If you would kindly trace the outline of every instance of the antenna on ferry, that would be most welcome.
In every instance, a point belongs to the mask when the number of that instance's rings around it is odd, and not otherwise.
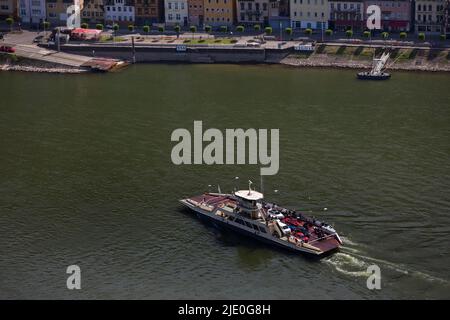
[[[250,179],[249,181],[249,191],[248,193],[250,196],[251,192],[251,184],[253,183]]]
[[[233,178],[235,179],[233,180],[239,180],[239,177],[237,176]],[[235,185],[235,191],[237,191],[237,185]]]

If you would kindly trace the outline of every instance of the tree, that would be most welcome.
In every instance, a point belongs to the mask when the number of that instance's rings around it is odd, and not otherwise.
[[[145,25],[143,26],[143,30],[145,33],[149,33],[150,31],[150,26],[149,25]]]
[[[399,35],[400,39],[406,39],[407,37],[407,33],[405,32],[401,32]]]
[[[8,25],[9,25],[10,29],[11,33],[12,32],[12,28],[14,21],[15,20],[11,17],[10,17],[5,20]]]
[[[265,28],[265,32],[267,35],[271,35],[273,31],[272,27],[267,27]]]
[[[208,33],[212,31],[212,27],[208,25],[206,25],[204,29],[206,30],[204,31]]]
[[[163,33],[165,31],[164,26],[159,26],[158,29],[159,32]]]
[[[304,33],[307,35],[311,35],[312,33],[312,29],[308,28],[304,30]]]
[[[259,24],[255,24],[254,26],[254,30],[256,31],[260,31],[261,30],[261,26]]]
[[[228,27],[226,26],[221,26],[220,29],[221,32],[227,32],[228,31]]]
[[[197,27],[195,26],[190,26],[190,31],[193,33],[197,32]]]
[[[418,39],[422,41],[426,40],[425,39],[425,34],[422,32],[418,34]]]
[[[182,28],[178,25],[175,25],[174,30],[176,33],[180,33],[181,29]]]
[[[44,34],[46,37],[46,29],[47,31],[50,27],[50,22],[46,21],[45,21],[41,24],[43,24]]]
[[[99,23],[100,24],[96,24],[96,29],[99,30],[103,30],[104,27],[103,24]]]
[[[82,29],[88,29],[88,23],[82,23],[81,26]]]
[[[346,31],[346,34],[347,38],[351,38],[353,35],[353,31],[349,29],[349,30]]]
[[[381,35],[383,39],[387,39],[389,37],[389,33],[387,32],[382,32]]]
[[[114,32],[117,32],[119,29],[119,25],[118,24],[114,24],[113,27]]]
[[[290,36],[291,36],[293,32],[292,28],[288,27],[286,28],[285,29],[285,33]]]
[[[133,27],[135,26],[131,24],[129,25],[128,26],[128,30],[131,32],[133,32],[135,27]]]
[[[446,39],[446,34],[440,34],[440,39],[441,41],[445,41]]]
[[[240,25],[236,27],[236,31],[241,33],[244,32],[245,29],[244,26]]]
[[[328,36],[332,36],[333,34],[333,30],[329,29],[328,28],[325,32],[326,35]]]
[[[363,32],[363,37],[366,38],[370,38],[371,36],[371,31],[366,30],[366,31]]]

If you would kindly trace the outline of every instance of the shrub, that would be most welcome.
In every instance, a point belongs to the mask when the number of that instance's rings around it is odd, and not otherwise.
[[[97,24],[96,25],[96,29],[99,30],[103,30],[104,27],[103,24],[99,24],[101,23]]]
[[[366,31],[363,32],[363,37],[365,38],[369,38],[371,36],[371,32],[366,30]]]
[[[308,28],[304,30],[304,33],[307,35],[311,35],[312,33],[312,29]]]
[[[406,39],[407,35],[407,33],[405,32],[401,32],[399,35],[400,39]]]
[[[164,26],[159,26],[158,29],[159,32],[164,32],[165,31]]]
[[[222,32],[227,32],[228,31],[228,27],[226,26],[220,26],[220,29],[218,29]]]
[[[327,29],[325,32],[326,35],[328,36],[332,36],[333,32],[331,29]]]
[[[89,25],[88,27],[88,23],[82,23],[81,26],[82,29],[88,29]]]
[[[132,24],[128,25],[128,30],[131,32],[135,31],[134,30],[134,25],[130,25]]]
[[[119,29],[119,25],[118,24],[114,24],[113,27],[113,29],[116,33]]]
[[[197,27],[195,26],[190,26],[190,31],[193,33],[197,32]]]
[[[446,39],[446,34],[441,34],[440,36],[440,40],[443,41],[447,40]]]
[[[245,29],[244,26],[240,25],[236,27],[236,31],[239,32],[244,32]]]
[[[418,34],[418,39],[422,41],[426,40],[425,39],[425,35],[423,32]]]
[[[346,33],[347,38],[351,38],[353,35],[353,31],[351,30],[347,30]]]
[[[144,27],[143,25],[143,30],[145,33],[149,33],[150,31],[150,26],[146,25]]]
[[[254,30],[256,31],[260,31],[261,30],[261,26],[259,24],[255,24],[254,26]]]
[[[381,36],[383,39],[387,39],[389,37],[389,33],[387,32],[383,32],[382,31]]]
[[[14,19],[12,17],[8,17],[10,18],[5,19],[5,22],[10,26],[14,23]]]
[[[271,35],[273,31],[272,27],[267,27],[265,28],[265,32],[267,35]]]
[[[288,27],[286,28],[285,29],[285,33],[288,35],[292,35],[293,31],[292,28]]]
[[[178,33],[181,31],[181,27],[178,25],[177,24],[174,28],[174,31]]]
[[[206,30],[204,31],[208,33],[212,31],[212,27],[208,25],[206,25],[204,29]]]

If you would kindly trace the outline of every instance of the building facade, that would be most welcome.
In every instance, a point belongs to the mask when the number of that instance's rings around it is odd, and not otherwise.
[[[328,28],[328,21],[330,14],[330,9],[329,5],[328,0],[290,0],[290,14],[291,24],[292,28],[297,29],[302,29],[309,28],[315,30],[319,30]]]
[[[46,18],[46,0],[19,0],[19,4],[18,8],[19,16],[22,22],[26,23],[30,23],[34,24],[43,22]]]
[[[203,26],[204,24],[204,0],[187,0],[188,6],[188,21],[190,25],[199,26]]]
[[[339,31],[351,30],[358,31],[364,30],[366,28],[366,24],[364,18],[364,4],[362,0],[329,0],[330,12],[329,23],[329,27],[334,30]]]
[[[135,9],[135,20],[137,25],[151,25],[154,23],[162,22],[163,18],[163,14],[164,0],[133,0],[134,5]]]
[[[1,18],[5,18],[12,17],[17,19],[18,15],[18,1],[14,0],[0,0],[0,16]]]
[[[235,0],[204,0],[205,16],[205,24],[212,26],[229,26],[235,24]]]
[[[188,26],[188,4],[187,0],[165,0],[165,4],[164,8],[165,12],[165,21],[166,25],[172,26],[176,25],[183,26]]]
[[[236,7],[236,15],[237,23],[241,25],[245,25],[250,26],[250,25],[259,24],[265,26],[269,24],[269,0],[237,0]]]
[[[446,32],[446,33],[450,33],[448,26],[448,16],[447,19],[447,30],[445,30],[446,26],[445,19],[447,6],[446,1],[442,0],[415,0],[415,32],[422,32],[430,34],[438,34]]]
[[[364,3],[365,7],[363,12],[366,12],[368,6],[373,5],[378,5],[381,9],[381,27],[383,31],[394,32],[409,31],[411,27],[411,0],[365,0]],[[365,15],[365,19],[367,19],[367,15]]]
[[[84,3],[83,8],[81,11],[81,18],[82,22],[95,24],[100,23],[104,23],[104,4],[103,0],[84,0]]]
[[[269,0],[269,10],[268,8],[269,24],[274,29],[282,28],[286,28],[291,26],[290,19],[290,15],[289,4],[290,0]]]
[[[82,0],[46,0],[46,20],[50,22],[53,26],[56,25],[62,25],[66,24],[68,17],[72,14],[68,14],[68,8],[72,6],[77,4],[80,6],[80,10],[82,10],[84,1]]]
[[[105,0],[104,7],[105,8],[104,12],[105,22],[109,24],[120,24],[124,25],[129,24],[134,24],[135,18],[135,9],[133,5],[133,1],[129,0]]]

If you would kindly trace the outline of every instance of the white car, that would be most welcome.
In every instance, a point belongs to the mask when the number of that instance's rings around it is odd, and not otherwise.
[[[278,211],[271,209],[269,209],[268,212],[269,217],[276,219],[283,219],[284,217],[284,215]]]
[[[285,235],[290,235],[291,233],[291,228],[290,230],[289,226],[277,219],[276,221],[280,229],[283,233]]]

